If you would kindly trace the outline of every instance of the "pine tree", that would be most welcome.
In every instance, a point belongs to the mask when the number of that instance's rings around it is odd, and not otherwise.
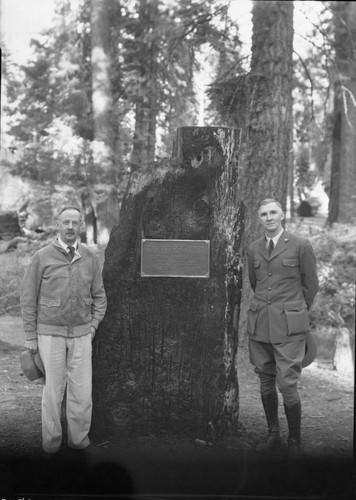
[[[335,68],[333,124],[330,198],[328,222],[349,222],[355,219],[356,215],[356,100],[356,7],[353,2],[332,2],[334,26]]]

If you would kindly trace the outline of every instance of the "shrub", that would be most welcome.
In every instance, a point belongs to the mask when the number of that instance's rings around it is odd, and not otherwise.
[[[347,326],[350,331],[354,331],[355,289],[356,240],[356,230],[351,226],[337,224],[312,238],[311,241],[317,258],[318,272],[320,283],[320,288],[315,300],[311,314],[312,325],[339,327]]]
[[[299,219],[288,224],[288,229],[307,237],[311,243],[316,254],[318,275],[320,287],[315,299],[310,315],[312,327],[318,346],[318,359],[332,361],[335,349],[335,343],[340,328],[347,327],[349,331],[351,348],[354,349],[355,341],[355,334],[354,330],[355,324],[355,287],[356,241],[356,228],[350,225],[340,224],[334,224],[330,227],[321,225],[314,220]]]
[[[0,254],[0,266],[1,270],[0,281],[0,314],[20,315],[20,290],[21,282],[30,258],[27,249],[21,249],[17,249],[11,252]]]

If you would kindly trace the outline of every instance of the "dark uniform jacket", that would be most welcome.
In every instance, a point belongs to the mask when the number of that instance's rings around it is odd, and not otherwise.
[[[319,287],[316,269],[316,259],[310,243],[307,239],[293,235],[285,231],[281,235],[270,257],[268,255],[266,247],[266,240],[264,236],[251,244],[248,250],[248,260],[249,278],[254,294],[251,300],[248,313],[248,336],[256,341],[278,343],[302,340],[310,330],[309,315],[308,311],[311,306]]]

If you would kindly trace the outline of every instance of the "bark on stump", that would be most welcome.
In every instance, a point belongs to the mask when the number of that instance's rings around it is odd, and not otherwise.
[[[18,216],[17,212],[12,211],[10,212],[6,212],[0,213],[0,240],[10,240],[17,236],[22,235],[21,229],[19,225]]]
[[[93,358],[93,431],[107,437],[111,430],[116,435],[122,432],[134,434],[167,432],[192,437],[211,440],[236,430],[239,408],[236,358],[238,334],[237,330],[242,276],[241,239],[243,220],[243,207],[237,199],[238,185],[238,131],[224,128],[185,127],[178,130],[172,157],[148,164],[132,175],[123,200],[119,224],[113,228],[106,251],[103,274],[108,300],[108,310],[94,341]],[[210,278],[161,277],[141,277],[141,241],[147,239],[210,240]]]

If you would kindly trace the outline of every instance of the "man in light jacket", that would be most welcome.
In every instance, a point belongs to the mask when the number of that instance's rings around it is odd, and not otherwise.
[[[248,260],[249,278],[254,294],[250,302],[248,314],[248,329],[250,360],[259,376],[262,402],[268,424],[268,436],[266,441],[257,447],[257,451],[268,452],[280,445],[280,439],[278,413],[278,397],[276,385],[282,394],[289,432],[288,449],[291,454],[299,454],[301,449],[301,403],[297,385],[300,378],[306,346],[305,338],[310,329],[309,312],[318,289],[318,281],[315,256],[308,240],[283,230],[282,223],[284,216],[280,203],[273,199],[266,199],[261,204],[259,210],[259,220],[264,230],[265,235],[250,245],[248,251]]]
[[[48,245],[35,253],[24,276],[21,288],[21,304],[25,335],[25,347],[35,352],[38,348],[45,370],[45,381],[42,397],[42,445],[44,453],[53,454],[58,452],[62,443],[61,405],[66,386],[66,413],[68,432],[68,446],[73,449],[86,449],[90,446],[89,432],[91,423],[92,407],[92,342],[99,324],[105,315],[107,303],[98,259],[94,252],[78,241],[82,220],[81,211],[75,207],[65,207],[59,212],[57,221],[58,237]]]

